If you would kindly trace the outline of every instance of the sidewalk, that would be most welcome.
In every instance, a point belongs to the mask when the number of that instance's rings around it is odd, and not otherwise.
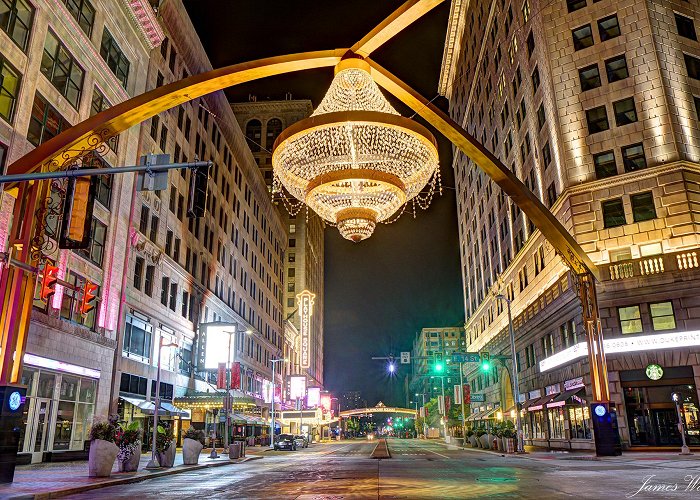
[[[0,485],[0,499],[43,499],[54,498],[87,491],[98,488],[142,481],[146,479],[181,473],[212,467],[232,465],[262,458],[261,449],[247,448],[245,458],[230,460],[227,456],[214,459],[209,458],[210,449],[202,451],[198,465],[186,466],[182,464],[182,454],[179,449],[176,455],[174,467],[152,471],[143,469],[150,459],[150,453],[141,455],[138,471],[129,473],[117,473],[117,464],[115,463],[112,476],[108,478],[88,478],[88,461],[48,463],[18,466],[16,470],[13,483],[8,485]]]

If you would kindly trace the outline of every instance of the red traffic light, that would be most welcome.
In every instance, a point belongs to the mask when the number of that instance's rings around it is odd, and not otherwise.
[[[43,273],[41,284],[40,299],[46,302],[55,292],[55,288],[58,277],[58,268],[54,265],[53,261],[47,259],[44,264]]]
[[[87,280],[84,285],[83,292],[83,296],[80,305],[80,313],[83,315],[87,315],[95,307],[95,303],[97,295],[96,294],[99,285],[94,284]]]

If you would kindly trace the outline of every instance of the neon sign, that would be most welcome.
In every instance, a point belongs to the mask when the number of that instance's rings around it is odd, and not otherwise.
[[[313,311],[313,307],[315,295],[307,290],[305,290],[297,295],[299,315],[301,319],[300,324],[300,368],[310,368],[310,346],[311,326],[310,322]]]

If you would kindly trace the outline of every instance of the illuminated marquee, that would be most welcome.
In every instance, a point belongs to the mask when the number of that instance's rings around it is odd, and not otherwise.
[[[652,350],[685,347],[700,346],[700,331],[675,332],[664,334],[622,337],[604,340],[604,348],[607,355],[611,354]],[[587,344],[581,342],[539,362],[540,371],[545,372],[579,358],[587,356],[588,352]]]
[[[307,290],[305,290],[297,295],[298,305],[298,309],[300,317],[300,368],[310,368],[310,354],[311,318],[313,311],[313,307],[315,295]]]

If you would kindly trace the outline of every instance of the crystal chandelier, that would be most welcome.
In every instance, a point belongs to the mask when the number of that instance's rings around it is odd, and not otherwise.
[[[297,200],[310,208],[329,223],[336,226],[343,237],[358,242],[370,237],[379,221],[387,223],[396,212],[403,213],[409,201],[423,208],[428,206],[439,180],[438,155],[435,138],[425,127],[400,115],[388,102],[371,76],[369,65],[362,59],[348,58],[336,65],[333,82],[319,106],[310,117],[294,124],[282,132],[276,141],[272,159],[275,179],[272,192],[284,194],[282,186]],[[430,183],[427,194],[420,193]]]

